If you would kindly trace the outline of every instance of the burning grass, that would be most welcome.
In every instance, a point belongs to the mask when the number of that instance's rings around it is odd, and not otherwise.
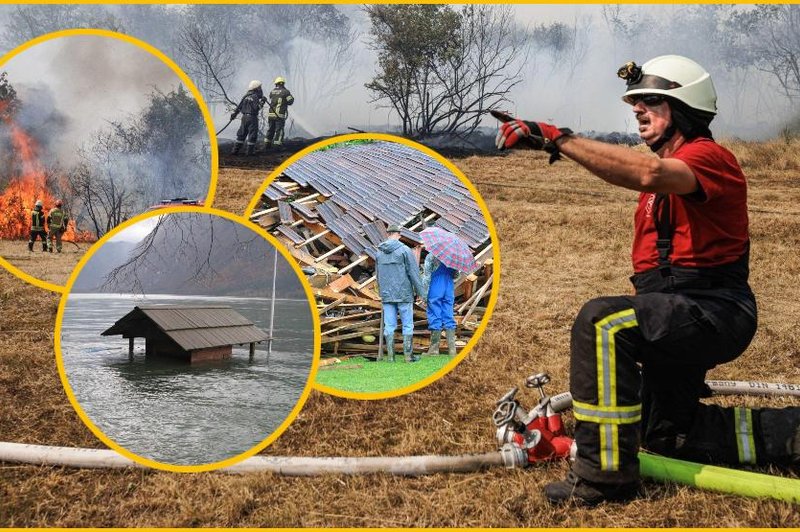
[[[636,195],[604,184],[566,160],[549,167],[544,154],[518,153],[503,157],[466,157],[455,162],[477,185],[490,209],[501,240],[502,275],[497,306],[483,337],[467,359],[441,380],[406,397],[379,401],[345,400],[314,392],[294,424],[267,450],[267,454],[381,456],[482,451],[494,449],[491,415],[496,399],[531,373],[546,370],[552,375],[551,391],[562,391],[568,387],[567,347],[572,319],[584,301],[600,294],[630,293],[628,252]],[[217,474],[180,475],[155,472],[80,470],[10,465],[0,467],[0,525],[11,526],[329,526],[644,527],[751,527],[800,526],[796,506],[774,501],[745,499],[672,485],[646,483],[644,498],[626,505],[609,504],[593,509],[550,507],[540,494],[543,484],[564,477],[568,464],[560,463],[523,471],[495,470],[479,474],[431,476],[413,479],[385,476],[294,479],[265,474],[236,477]],[[747,164],[751,179],[752,283],[760,304],[760,327],[753,344],[739,360],[711,371],[712,377],[800,382],[800,338],[795,317],[800,314],[800,269],[797,172],[770,166],[772,161],[792,158],[778,142],[769,148],[731,143],[732,150],[766,150]],[[101,447],[72,411],[61,388],[52,357],[52,330],[58,297],[0,273],[0,431],[8,441]],[[270,168],[221,169],[217,205],[241,214]],[[751,398],[727,398],[714,401],[747,406],[786,406],[800,401]],[[522,391],[522,401],[532,402],[536,392]],[[786,471],[766,470],[788,476]]]

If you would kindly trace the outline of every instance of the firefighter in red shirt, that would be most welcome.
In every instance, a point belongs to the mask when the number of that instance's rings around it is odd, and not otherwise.
[[[702,66],[683,56],[660,56],[640,66],[628,62],[618,73],[628,84],[623,100],[632,106],[642,139],[657,156],[576,136],[569,130],[542,123],[514,120],[502,123],[497,140],[498,149],[521,148],[543,149],[551,153],[551,164],[563,154],[611,184],[641,192],[634,218],[633,283],[636,295],[597,298],[585,304],[575,320],[571,335],[570,386],[574,401],[576,459],[566,480],[547,484],[544,495],[552,502],[596,503],[634,498],[639,487],[639,444],[656,453],[696,461],[718,463],[785,464],[800,461],[800,408],[766,409],[724,408],[699,402],[706,394],[705,373],[714,366],[738,358],[749,344],[757,328],[756,300],[749,286],[749,246],[746,180],[734,155],[714,141],[708,126],[716,114],[716,93],[710,76]]]

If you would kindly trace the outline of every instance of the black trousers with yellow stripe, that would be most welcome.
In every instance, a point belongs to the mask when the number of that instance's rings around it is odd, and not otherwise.
[[[575,435],[577,455],[573,470],[581,477],[594,482],[625,483],[637,480],[639,476],[638,452],[641,444],[660,454],[689,457],[700,453],[711,461],[725,462],[736,461],[740,449],[734,424],[735,410],[700,405],[699,400],[705,390],[704,379],[708,369],[739,356],[749,344],[756,330],[756,305],[751,292],[741,290],[717,289],[680,293],[650,293],[632,296],[604,297],[589,301],[580,311],[572,329],[570,383],[576,421]],[[694,427],[704,427],[701,435]]]

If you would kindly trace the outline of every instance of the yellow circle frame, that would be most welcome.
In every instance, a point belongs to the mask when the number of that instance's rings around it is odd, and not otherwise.
[[[268,446],[284,432],[297,416],[308,398],[318,369],[321,347],[320,324],[311,287],[297,263],[282,244],[260,227],[254,227],[241,217],[228,212],[208,207],[169,207],[141,214],[122,224],[104,236],[86,252],[72,273],[62,295],[56,319],[55,332],[55,357],[59,375],[68,399],[82,421],[102,442],[122,455],[140,464],[154,468],[174,472],[204,472],[230,466],[254,455]],[[69,383],[64,366],[61,345],[61,329],[67,300],[71,289],[81,270],[97,250],[109,239],[126,228],[150,217],[166,214],[187,212],[198,213],[219,216],[235,222],[252,230],[263,238],[279,251],[298,277],[306,295],[313,322],[314,344],[311,368],[304,388],[296,404],[281,425],[261,442],[252,448],[233,457],[215,462],[196,465],[177,465],[160,462],[132,453],[109,438],[91,421],[78,402]]]
[[[210,179],[207,193],[204,204],[209,205],[213,204],[216,191],[218,172],[218,158],[217,141],[211,116],[209,111],[199,91],[192,81],[180,68],[176,63],[159,50],[143,41],[127,35],[107,30],[93,29],[75,29],[52,32],[28,41],[3,56],[0,60],[0,67],[21,53],[41,43],[63,37],[80,36],[95,36],[112,38],[132,44],[156,57],[169,67],[178,77],[192,94],[204,118],[209,137],[211,156],[211,164]],[[66,288],[61,286],[39,279],[23,271],[0,256],[0,264],[14,275],[35,286],[56,292],[63,293]]]
[[[473,336],[457,356],[437,372],[409,386],[385,392],[352,392],[326,386],[315,382],[313,388],[338,397],[366,400],[383,399],[397,397],[420,389],[432,383],[447,374],[463,360],[479,340],[488,324],[499,294],[500,284],[500,262],[499,241],[494,224],[486,204],[477,190],[463,173],[451,162],[433,150],[411,140],[393,135],[376,133],[360,133],[336,136],[316,143],[294,154],[274,170],[261,185],[245,211],[245,217],[249,219],[259,202],[263,192],[286,168],[309,153],[329,145],[354,140],[379,140],[403,144],[432,157],[447,168],[463,183],[473,196],[480,208],[488,227],[493,248],[492,255],[494,261],[493,286],[486,312]]]

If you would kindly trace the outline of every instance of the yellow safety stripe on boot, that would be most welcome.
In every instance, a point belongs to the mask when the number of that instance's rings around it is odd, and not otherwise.
[[[638,322],[633,308],[614,313],[595,323],[596,335],[596,349],[598,400],[598,405],[604,407],[616,407],[617,402],[616,369],[616,348],[615,335],[621,330],[638,326]],[[619,448],[617,423],[611,423],[606,421],[599,423],[600,441],[600,454],[601,470],[608,471],[615,471],[619,469]]]
[[[573,407],[574,415],[577,420],[596,423],[615,424],[631,424],[641,421],[641,404],[626,406],[616,406],[608,407],[579,402],[573,400]]]
[[[735,408],[734,411],[736,436],[739,462],[752,464],[756,464],[756,452],[752,419],[752,410],[747,408]]]

